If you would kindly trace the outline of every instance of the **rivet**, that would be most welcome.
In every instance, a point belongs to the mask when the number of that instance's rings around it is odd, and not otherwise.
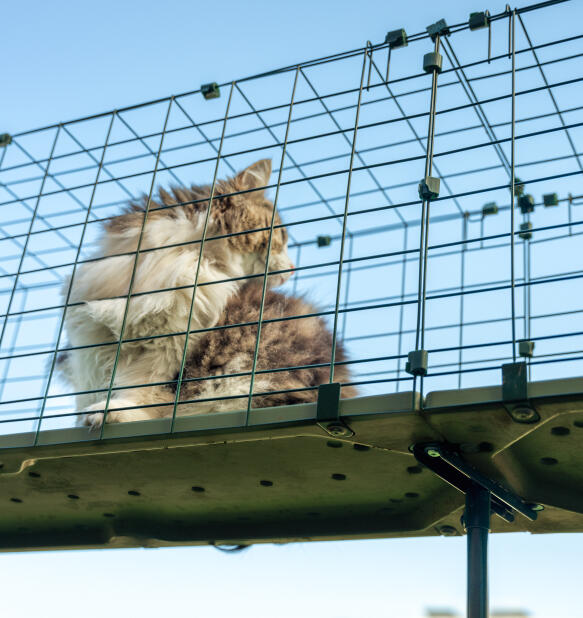
[[[340,481],[346,479],[346,475],[341,473],[333,473],[331,476],[332,479]]]
[[[438,532],[443,536],[457,536],[458,534],[457,530],[452,526],[448,525],[443,525],[439,527],[438,528]]]

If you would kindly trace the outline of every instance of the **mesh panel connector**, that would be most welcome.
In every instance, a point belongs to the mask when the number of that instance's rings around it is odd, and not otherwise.
[[[524,222],[520,224],[520,226],[519,237],[525,240],[530,240],[532,237],[532,227],[533,227],[531,222]]]
[[[543,197],[543,202],[545,207],[556,206],[559,204],[558,196],[557,193],[550,193],[548,194],[544,194]]]
[[[407,46],[408,42],[407,35],[404,29],[401,29],[388,32],[385,38],[385,43],[387,43],[391,49],[393,49]]]
[[[331,237],[328,235],[321,235],[317,237],[317,245],[318,247],[322,247],[329,246],[331,243]]]
[[[515,191],[515,196],[519,197],[524,194],[525,186],[523,182],[517,177],[515,177],[515,183],[514,181]]]
[[[525,340],[519,342],[519,355],[522,357],[532,357],[534,352],[535,342],[533,341]]]
[[[518,201],[519,206],[522,214],[525,214],[533,212],[535,203],[533,195],[527,194],[525,195],[521,195]]]
[[[0,134],[0,147],[5,147],[12,143],[12,139],[11,135],[7,133],[2,133],[4,134]]]
[[[499,212],[499,208],[497,204],[494,202],[489,202],[484,205],[482,209],[482,215],[484,216],[497,214]]]
[[[485,12],[474,12],[470,14],[468,23],[470,30],[475,30],[482,29],[488,27],[489,23],[489,15],[487,11]]]
[[[435,199],[439,196],[440,186],[440,179],[435,177],[428,176],[423,179],[419,184],[418,189],[419,196],[421,200],[431,200]]]
[[[414,376],[426,376],[428,368],[428,354],[426,350],[416,350],[408,353],[408,361],[406,362],[405,371]]]
[[[440,74],[442,70],[442,56],[437,52],[431,52],[424,55],[423,60],[423,70],[427,73],[431,73],[435,71]]]
[[[430,35],[432,41],[435,41],[437,35],[441,36],[445,36],[450,34],[450,30],[446,23],[445,19],[441,19],[426,28],[427,33]]]
[[[201,85],[201,92],[203,96],[206,100],[218,98],[220,97],[220,89],[217,83],[213,82],[214,83],[205,84]]]

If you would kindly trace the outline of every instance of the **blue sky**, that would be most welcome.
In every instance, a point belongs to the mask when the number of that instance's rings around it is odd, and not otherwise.
[[[107,0],[97,3],[35,0],[27,3],[12,2],[3,7],[0,46],[3,60],[0,132],[12,133],[194,89],[204,82],[220,82],[361,46],[369,39],[380,43],[387,31],[403,27],[411,34],[442,17],[451,23],[464,21],[471,11],[484,9],[483,5],[458,0],[397,2],[355,1],[236,2],[229,0],[218,3],[168,0],[164,3]],[[0,555],[3,613],[14,618],[42,615],[48,617],[137,615],[145,618],[165,613],[182,616],[273,618],[278,617],[358,618],[371,614],[393,618],[419,618],[427,606],[444,606],[463,611],[465,588],[465,540],[438,538],[431,539],[302,544],[286,546],[257,546],[239,555],[225,555],[208,548],[9,554]],[[579,594],[580,557],[583,551],[583,535],[511,535],[491,538],[491,607],[517,607],[531,609],[534,618],[583,618]],[[547,23],[548,40],[562,31],[560,19]],[[583,6],[572,1],[568,15],[583,18]],[[542,27],[546,18],[540,13],[527,22]],[[488,7],[493,14],[504,9],[503,2]]]

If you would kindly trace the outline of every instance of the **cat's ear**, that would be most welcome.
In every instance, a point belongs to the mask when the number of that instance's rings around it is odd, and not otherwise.
[[[268,185],[271,174],[272,164],[271,159],[262,159],[253,164],[238,174],[236,179],[240,185],[247,189],[256,189],[264,187]]]

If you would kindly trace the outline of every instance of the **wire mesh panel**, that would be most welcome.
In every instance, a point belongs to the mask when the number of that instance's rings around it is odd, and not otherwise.
[[[161,418],[172,419],[164,431],[177,431],[177,417],[241,409],[247,426],[256,408],[316,400],[319,384],[341,382],[345,397],[451,389],[500,384],[501,365],[524,360],[531,381],[580,376],[583,347],[580,230],[583,117],[581,75],[582,40],[571,4],[548,2],[483,18],[485,27],[439,23],[416,35],[399,37],[391,31],[386,42],[156,101],[5,137],[0,154],[0,296],[2,319],[0,358],[0,431],[4,434],[30,432],[35,445],[42,431],[87,424],[86,439],[101,437],[106,423]],[[308,342],[324,336],[323,355],[288,353],[302,335]],[[248,341],[245,362],[236,361],[235,332]],[[231,298],[242,298],[250,320],[226,306]],[[236,227],[226,208],[250,209],[257,215],[238,216]],[[560,37],[546,27],[549,13],[561,24]]]

